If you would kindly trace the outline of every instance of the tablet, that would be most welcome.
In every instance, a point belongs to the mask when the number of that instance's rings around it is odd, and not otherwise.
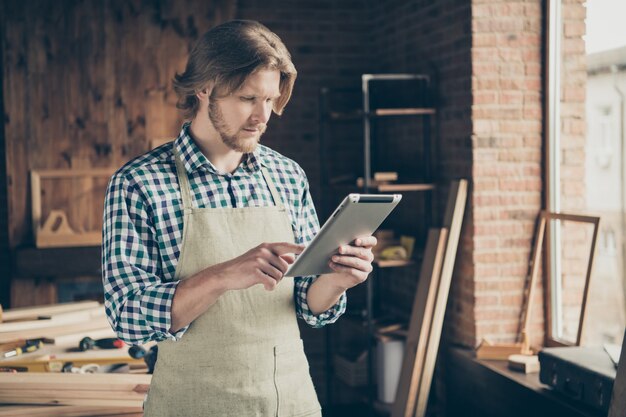
[[[317,275],[334,272],[328,264],[332,255],[337,253],[339,246],[353,242],[357,238],[372,235],[403,197],[399,194],[388,195],[380,194],[373,195],[361,194],[349,194],[338,207],[321,228],[318,233],[290,267],[284,275],[289,277],[300,276]]]

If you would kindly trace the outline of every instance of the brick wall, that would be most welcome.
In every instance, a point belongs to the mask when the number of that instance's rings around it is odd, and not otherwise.
[[[517,333],[525,279],[535,222],[541,203],[542,181],[542,104],[541,100],[542,72],[542,9],[540,0],[532,0],[512,2],[474,0],[472,8],[472,82],[473,100],[472,111],[473,127],[472,136],[474,165],[472,169],[473,181],[472,205],[474,216],[473,240],[474,244],[473,261],[475,269],[473,298],[477,342],[484,337],[493,340],[514,340]],[[540,322],[533,330],[533,334],[540,336],[542,326]],[[535,300],[542,300],[539,291]]]
[[[471,11],[470,5],[467,1],[445,0],[430,2],[387,0],[378,3],[373,15],[374,23],[371,35],[373,42],[381,53],[380,70],[391,72],[411,72],[426,73],[432,76],[436,90],[437,102],[436,128],[434,133],[436,154],[434,164],[436,177],[440,186],[437,192],[438,209],[436,215],[438,224],[443,214],[450,180],[458,178],[471,178],[472,167],[471,114]],[[450,301],[446,323],[446,332],[456,342],[472,345],[474,340],[472,287],[473,269],[471,253],[473,246],[470,234],[472,221],[471,206],[467,208],[455,273],[450,295]],[[404,274],[401,287],[411,300],[403,304],[410,308],[415,287],[415,274]],[[407,135],[404,146],[415,140]]]

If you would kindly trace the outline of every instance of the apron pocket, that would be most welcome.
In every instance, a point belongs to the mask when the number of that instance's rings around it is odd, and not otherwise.
[[[274,381],[276,386],[278,405],[278,417],[293,417],[310,414],[312,412],[321,409],[309,372],[309,365],[303,349],[303,344],[301,338],[287,343],[275,346],[274,351],[275,366],[274,369]]]

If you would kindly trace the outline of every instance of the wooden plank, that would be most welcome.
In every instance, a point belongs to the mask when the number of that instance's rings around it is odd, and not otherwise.
[[[438,351],[448,297],[457,251],[467,198],[468,180],[461,179],[452,183],[446,208],[443,226],[450,230],[447,242],[437,294],[429,336],[425,354],[423,371],[420,378],[415,416],[420,417],[425,417],[432,379]]]
[[[117,374],[74,374],[28,373],[8,374],[0,373],[0,388],[15,387],[16,384],[31,389],[45,389],[62,387],[75,390],[83,388],[86,389],[96,389],[104,391],[121,391],[136,390],[138,386],[143,387],[150,384],[153,375]],[[139,389],[143,391],[144,387]]]
[[[142,407],[104,407],[82,406],[62,406],[22,405],[18,406],[12,405],[4,405],[0,407],[0,417],[93,417],[116,416],[134,416],[139,417],[143,416]]]
[[[25,403],[30,404],[39,402],[42,397],[58,399],[60,404],[67,400],[78,399],[90,399],[99,400],[109,396],[115,400],[132,401],[137,401],[142,402],[147,391],[147,386],[144,392],[126,391],[115,391],[112,395],[107,392],[99,390],[87,390],[83,389],[75,390],[64,388],[51,388],[43,390],[33,390],[29,388],[19,387],[0,389],[0,398],[7,398],[18,403]],[[49,401],[44,401],[44,403],[49,403]]]
[[[53,339],[57,336],[77,333],[82,332],[87,332],[98,329],[105,329],[111,326],[103,315],[102,317],[98,317],[88,322],[57,326],[44,329],[38,329],[0,333],[0,343],[5,343],[22,338],[26,339],[41,338]]]
[[[72,324],[84,322],[88,322],[97,317],[105,315],[105,310],[103,306],[97,306],[97,307],[84,310],[79,310],[66,313],[55,314],[48,318],[36,320],[31,320],[0,324],[0,333],[22,331],[37,329],[43,329],[60,326],[68,324]]]
[[[2,318],[3,322],[19,320],[30,320],[42,317],[51,317],[52,315],[91,309],[98,307],[104,309],[103,305],[96,301],[83,301],[79,302],[63,303],[30,307],[26,307],[10,309],[3,312]]]
[[[448,229],[430,229],[424,254],[419,280],[414,299],[402,367],[395,399],[392,411],[392,417],[411,417],[414,413],[420,374],[424,365],[424,353],[427,343],[437,290],[447,238]]]
[[[120,400],[113,398],[104,398],[98,399],[92,398],[82,399],[58,397],[42,392],[38,393],[34,396],[26,398],[17,398],[11,395],[0,392],[0,403],[9,404],[20,404],[65,405],[76,405],[99,406],[104,407],[108,406],[121,407],[140,407],[143,403],[143,399],[131,400]]]

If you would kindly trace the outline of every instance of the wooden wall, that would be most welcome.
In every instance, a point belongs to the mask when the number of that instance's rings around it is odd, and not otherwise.
[[[131,1],[127,0],[93,1],[65,0],[61,1],[24,0],[0,2],[0,28],[1,33],[6,170],[8,190],[9,240],[11,247],[32,243],[29,171],[40,169],[74,169],[118,167],[133,157],[150,149],[149,140],[176,137],[183,121],[175,107],[176,97],[171,87],[172,76],[183,69],[190,49],[196,39],[212,26],[235,17],[236,0],[214,0],[210,1],[174,0]]]

